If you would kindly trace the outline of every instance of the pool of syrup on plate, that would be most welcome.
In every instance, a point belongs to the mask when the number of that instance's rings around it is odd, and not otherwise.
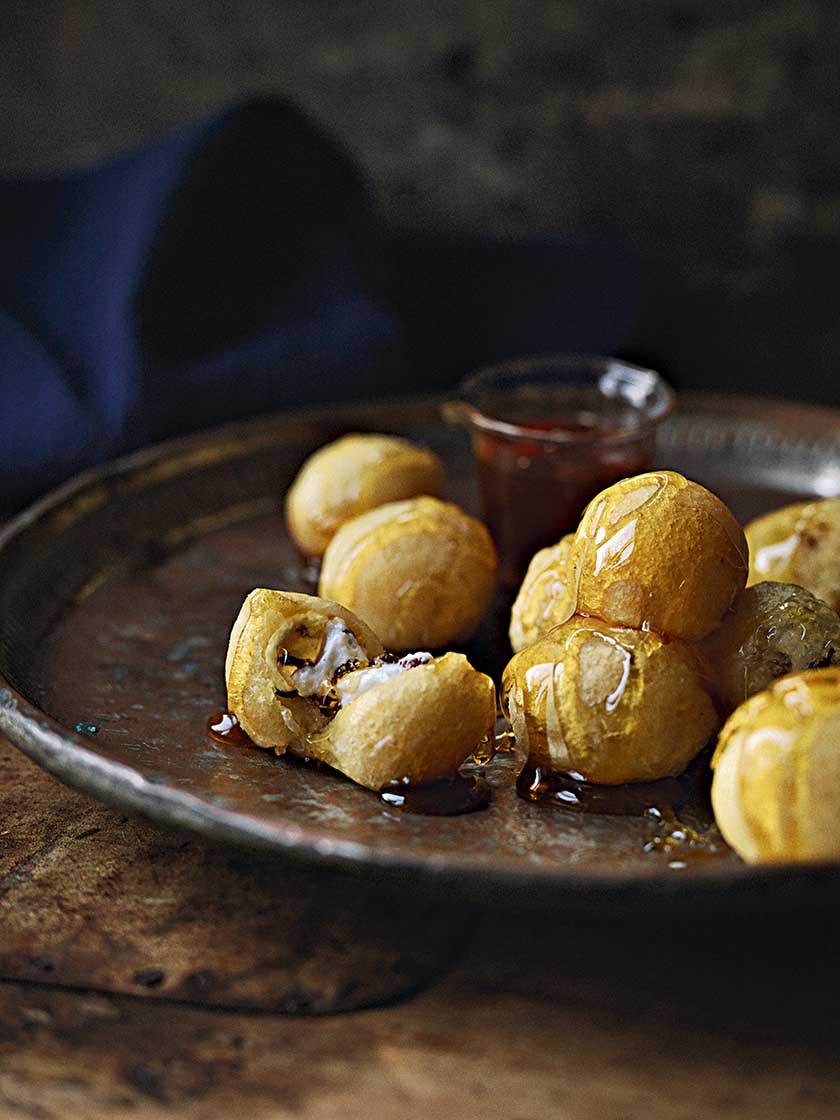
[[[454,816],[481,810],[490,803],[492,791],[490,785],[481,774],[458,774],[443,780],[413,786],[405,781],[393,781],[379,793],[380,800],[390,808],[427,816]],[[234,714],[221,710],[208,718],[206,725],[206,733],[214,742],[254,747],[253,743]],[[304,762],[308,760],[295,759]]]

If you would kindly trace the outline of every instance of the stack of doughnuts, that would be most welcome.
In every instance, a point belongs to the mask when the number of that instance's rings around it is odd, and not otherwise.
[[[573,772],[591,782],[627,782],[679,773],[728,715],[713,758],[712,806],[724,838],[751,863],[840,859],[840,644],[840,620],[835,609],[840,579],[840,501],[835,499],[787,507],[756,520],[743,534],[724,505],[702,487],[670,472],[654,472],[619,482],[592,500],[576,532],[534,556],[513,607],[509,634],[516,654],[502,677],[502,703],[533,768]]]
[[[548,771],[572,772],[591,782],[609,784],[649,780],[679,774],[720,726],[712,672],[697,642],[717,627],[747,580],[747,551],[742,530],[724,504],[708,490],[674,472],[659,471],[626,478],[605,490],[590,502],[572,539],[558,544],[556,553],[567,556],[565,570],[553,583],[560,595],[554,600],[540,577],[536,557],[514,607],[511,630],[516,639],[532,635],[543,617],[555,625],[515,655],[504,672],[501,703],[532,765]]]

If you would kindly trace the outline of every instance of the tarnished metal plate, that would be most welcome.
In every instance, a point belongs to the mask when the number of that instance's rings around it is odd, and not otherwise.
[[[746,867],[720,843],[715,857],[694,864],[645,847],[649,827],[641,817],[580,814],[529,805],[514,796],[511,768],[500,767],[490,809],[464,817],[432,818],[398,813],[343,778],[259,751],[206,739],[206,718],[224,705],[223,662],[228,632],[244,595],[255,586],[305,588],[305,578],[279,514],[283,494],[306,453],[343,430],[403,432],[433,445],[448,463],[452,497],[473,506],[469,452],[461,436],[440,424],[435,401],[328,409],[275,417],[163,445],[79,478],[17,519],[0,537],[0,728],[23,750],[67,782],[121,806],[220,840],[435,888],[467,898],[551,908],[619,908],[661,901],[671,905],[727,906],[799,897],[831,903],[840,892],[840,870],[829,868],[755,870]],[[692,397],[662,432],[659,460],[717,489],[742,519],[804,495],[840,493],[840,416],[829,411],[733,398]],[[467,650],[478,666],[497,673],[506,656],[502,605]],[[702,788],[687,809],[693,824],[714,839],[714,828]]]

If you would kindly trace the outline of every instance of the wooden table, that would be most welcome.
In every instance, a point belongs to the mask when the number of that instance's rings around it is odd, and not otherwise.
[[[222,849],[133,820],[67,789],[2,742],[0,749],[0,1116],[33,1120],[177,1117],[333,1118],[572,1118],[584,1120],[735,1118],[819,1120],[840,1116],[840,960],[835,917],[812,912],[777,926],[763,919],[705,922],[688,915],[652,915],[645,921],[571,921],[443,907],[406,892],[399,898],[365,882],[337,879]]]

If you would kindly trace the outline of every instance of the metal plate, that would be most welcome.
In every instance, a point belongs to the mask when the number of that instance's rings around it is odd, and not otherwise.
[[[229,628],[245,594],[255,586],[303,588],[306,582],[279,515],[281,497],[306,453],[344,430],[404,432],[434,446],[448,464],[452,496],[473,507],[470,455],[462,436],[439,423],[436,400],[287,414],[161,445],[77,479],[16,519],[0,536],[0,698],[0,730],[60,779],[123,807],[218,840],[271,850],[283,857],[342,867],[467,898],[543,908],[616,910],[650,905],[724,907],[812,902],[831,905],[840,895],[840,869],[824,867],[759,870],[746,867],[719,842],[716,857],[693,864],[644,847],[648,828],[642,817],[581,814],[529,805],[514,796],[511,767],[499,767],[491,809],[464,817],[432,818],[398,813],[338,775],[309,768],[256,749],[217,744],[204,737],[206,717],[224,706],[222,667]],[[718,491],[742,519],[803,495],[840,493],[840,416],[824,410],[734,398],[691,397],[661,433],[660,464],[681,470]],[[475,664],[497,673],[506,656],[503,603],[468,647]],[[709,802],[701,790],[687,810],[696,826],[714,840]]]

